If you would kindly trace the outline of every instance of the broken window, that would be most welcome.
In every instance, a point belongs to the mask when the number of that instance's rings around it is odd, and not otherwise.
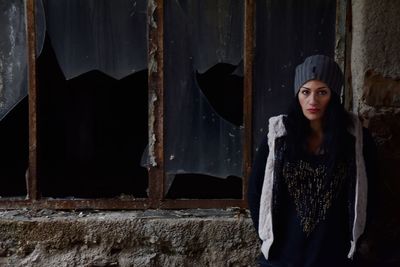
[[[228,0],[198,0],[194,1],[172,0],[42,0],[18,0],[1,3],[0,10],[7,15],[0,18],[0,109],[0,141],[3,153],[0,154],[1,196],[21,196],[27,193],[27,200],[9,201],[0,198],[0,208],[27,207],[72,209],[77,208],[121,209],[148,208],[187,208],[246,207],[246,177],[250,171],[251,157],[266,129],[268,117],[284,112],[293,96],[293,72],[296,65],[309,55],[317,53],[336,55],[343,42],[338,42],[338,32],[344,33],[344,0],[317,1],[271,0],[244,1]],[[36,20],[35,35],[26,35],[26,25],[31,31]],[[29,81],[29,100],[25,98]]]
[[[82,0],[72,1],[54,1],[47,0],[45,6],[48,32],[43,50],[38,60],[38,79],[39,93],[38,97],[39,127],[39,174],[40,188],[42,195],[47,197],[94,198],[108,197],[139,198],[147,197],[147,170],[140,166],[140,159],[148,140],[147,99],[146,1],[129,1],[125,0],[101,1]]]
[[[205,1],[166,1],[165,12],[165,114],[165,164],[167,197],[176,198],[242,198],[241,192],[243,131],[242,126],[243,108],[243,77],[240,66],[243,56],[243,2],[226,0],[220,1],[209,0]],[[213,194],[209,188],[219,187],[219,192]]]
[[[26,31],[24,1],[1,1],[0,6],[0,11],[2,15],[0,17],[0,117],[0,145],[1,149],[0,158],[0,197],[11,196],[26,196],[25,175],[28,165],[28,118],[27,101],[22,101],[26,95],[27,89],[27,52]]]

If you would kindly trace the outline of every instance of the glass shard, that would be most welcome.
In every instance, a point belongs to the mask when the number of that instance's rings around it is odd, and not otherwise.
[[[147,48],[146,24],[147,0],[46,0],[45,7],[49,35],[59,63],[66,79],[70,79],[92,70],[99,70],[115,78],[120,79],[136,72],[147,68],[147,53],[143,53]]]
[[[1,14],[0,19],[0,100],[0,119],[3,119],[6,114],[27,94],[27,51],[25,15],[25,9],[23,0],[17,1],[0,1],[0,10]]]
[[[43,48],[45,38],[46,28],[46,24],[44,8],[42,0],[36,0],[36,18],[35,16],[36,22],[36,49],[37,57],[39,56]]]
[[[215,82],[224,75],[222,70],[226,67],[220,63],[227,63],[234,67],[226,74],[232,78],[232,71],[236,70],[242,59],[243,37],[243,1],[219,0],[200,1],[166,1],[165,12],[165,84],[166,88],[165,97],[165,160],[166,182],[166,192],[172,183],[176,174],[206,174],[214,177],[225,178],[229,176],[242,177],[242,143],[243,131],[242,126],[228,121],[227,116],[221,116],[223,107],[233,104],[229,97],[234,98],[233,88],[213,88],[209,91],[212,82]],[[199,77],[215,67],[219,68],[219,72],[213,77],[208,78],[208,82],[203,83],[203,89],[199,83]],[[210,92],[220,97],[212,100],[205,92]],[[242,94],[243,88],[240,81],[237,86]]]
[[[1,1],[0,4],[0,57],[0,121],[27,95],[27,47],[26,24],[25,4],[23,0],[16,1]],[[37,53],[39,54],[43,46],[45,28],[44,15],[42,1],[38,0],[36,4],[37,15],[36,13]]]

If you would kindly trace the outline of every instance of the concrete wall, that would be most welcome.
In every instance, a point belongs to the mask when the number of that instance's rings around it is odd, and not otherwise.
[[[396,0],[375,1],[371,0],[352,0],[352,31],[351,68],[354,111],[358,112],[364,120],[365,125],[369,128],[377,144],[378,154],[377,160],[378,172],[375,188],[378,193],[379,212],[374,225],[363,245],[363,252],[370,262],[378,262],[375,266],[400,266],[400,175],[399,171],[400,161],[400,1]]]
[[[51,266],[67,267],[74,266],[216,266],[255,266],[255,260],[259,252],[256,236],[250,219],[246,215],[234,210],[226,211],[212,210],[164,211],[108,212],[57,212],[48,210],[36,211],[21,210],[0,212],[0,266],[36,266],[40,267]]]

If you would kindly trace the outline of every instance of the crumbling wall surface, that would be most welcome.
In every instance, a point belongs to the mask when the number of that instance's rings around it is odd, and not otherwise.
[[[354,91],[354,112],[362,105],[363,99],[363,89],[367,71],[373,71],[385,77],[390,80],[398,80],[400,76],[400,53],[398,53],[400,42],[400,29],[399,25],[400,21],[400,2],[396,0],[375,1],[373,0],[352,0],[352,36],[351,57],[351,63],[352,85]]]
[[[259,251],[258,243],[254,229],[248,215],[235,210],[227,210],[149,211],[111,212],[78,212],[14,210],[0,212],[0,266],[99,266],[255,266],[255,260]]]
[[[400,1],[396,0],[375,1],[371,0],[352,0],[352,31],[351,68],[354,110],[359,113],[364,122],[365,126],[369,128],[377,145],[377,159],[375,163],[378,168],[378,174],[370,191],[376,190],[378,207],[371,233],[363,245],[363,253],[369,257],[370,262],[376,261],[374,266],[400,266],[400,205],[400,181],[399,177],[400,155],[400,51]]]

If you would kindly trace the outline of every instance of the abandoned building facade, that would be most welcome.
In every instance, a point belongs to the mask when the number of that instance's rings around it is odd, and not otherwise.
[[[189,0],[13,0],[0,2],[0,148],[0,266],[255,266],[260,244],[247,210],[247,182],[255,152],[266,130],[269,117],[285,112],[293,95],[293,74],[295,66],[311,54],[324,54],[335,58],[345,73],[345,84],[341,98],[346,109],[358,115],[371,133],[377,146],[378,179],[373,183],[379,197],[379,213],[371,229],[360,242],[357,260],[359,266],[400,266],[400,181],[398,177],[400,156],[400,1],[344,0]]]

